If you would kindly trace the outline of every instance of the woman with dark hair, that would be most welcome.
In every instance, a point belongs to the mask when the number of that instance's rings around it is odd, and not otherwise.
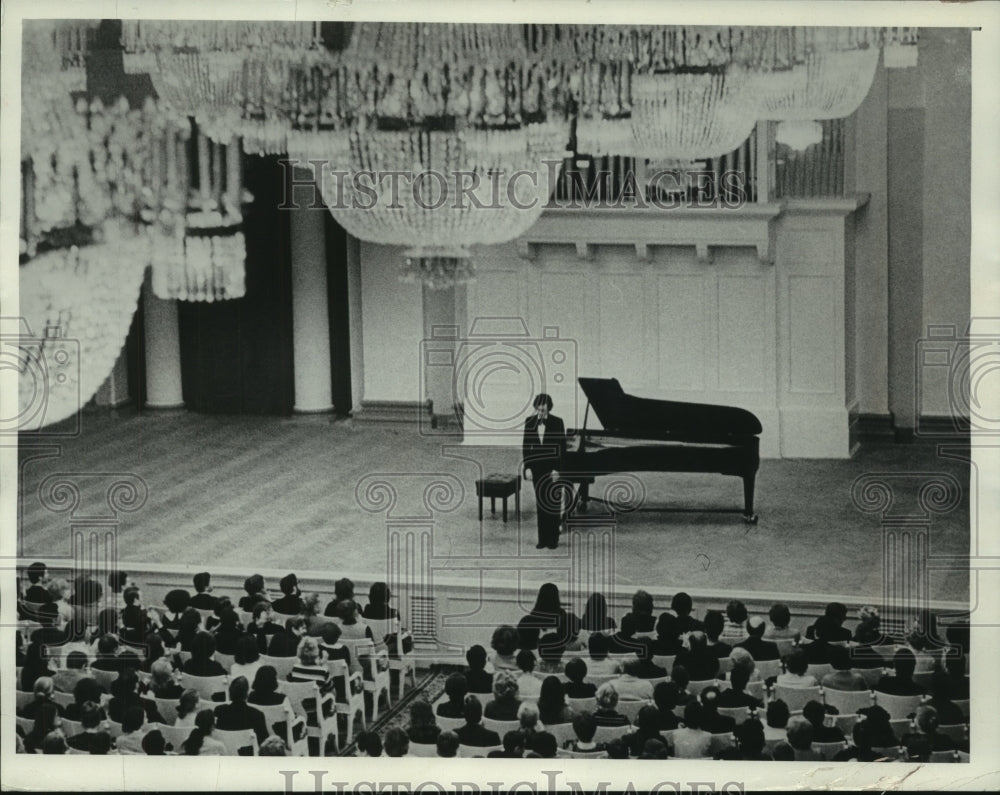
[[[385,582],[375,582],[369,588],[369,601],[363,612],[363,617],[367,619],[380,620],[389,620],[398,618],[398,612],[388,604],[391,596],[388,586]]]
[[[732,600],[727,604],[726,613],[726,621],[720,636],[721,640],[731,645],[745,641],[748,636],[745,625],[748,617],[748,610],[741,600]]]
[[[891,695],[924,695],[924,689],[912,679],[916,665],[916,657],[910,649],[905,647],[897,650],[893,658],[893,672],[889,674],[884,674],[879,680],[875,688],[876,693],[880,692]]]
[[[42,744],[47,735],[62,726],[62,720],[58,706],[54,701],[44,700],[40,702],[36,702],[37,706],[31,715],[24,715],[23,717],[33,718],[34,722],[31,731],[26,734],[24,738],[25,752],[34,753]]]
[[[383,744],[385,755],[389,757],[404,757],[408,753],[409,747],[409,739],[405,731],[400,728],[390,728],[385,735]]]
[[[195,720],[195,726],[188,738],[182,745],[182,755],[202,756],[211,755],[226,755],[226,749],[224,744],[212,736],[215,726],[215,717],[212,709],[203,709],[197,713]]]
[[[232,601],[228,596],[219,596],[217,599],[212,615],[208,617],[204,624],[204,629],[214,632],[220,623],[220,617],[223,612],[228,609],[234,609]]]
[[[191,675],[207,677],[212,676],[223,676],[226,672],[222,665],[214,659],[216,648],[215,638],[208,632],[201,631],[196,634],[191,644],[191,658],[183,665],[183,671]]]
[[[588,598],[580,623],[582,629],[591,632],[612,632],[617,629],[617,624],[610,615],[604,595],[596,592],[591,594]]]
[[[452,718],[464,718],[464,699],[467,692],[467,682],[465,676],[460,673],[455,673],[448,676],[445,682],[444,689],[448,700],[437,705],[436,712],[438,716]]]
[[[534,674],[536,660],[534,652],[523,648],[517,654],[515,659],[520,673],[518,677],[518,688],[522,697],[528,699],[534,699],[538,697],[541,685],[541,681]]]
[[[624,740],[629,749],[630,755],[636,757],[643,753],[647,741],[655,740],[663,744],[668,750],[668,755],[672,744],[664,735],[660,733],[658,712],[656,706],[646,705],[641,708],[637,716],[634,732],[625,735]]]
[[[644,590],[640,589],[635,592],[632,598],[632,610],[628,615],[632,615],[636,621],[636,633],[649,633],[654,631],[655,627],[655,620],[653,616],[654,608],[654,602],[652,596]]]
[[[491,661],[497,672],[502,669],[517,671],[515,654],[518,648],[519,637],[518,632],[515,628],[509,625],[502,625],[494,631],[490,642],[495,654]]]
[[[251,612],[253,607],[257,602],[270,600],[266,592],[265,582],[263,576],[259,574],[253,574],[244,581],[244,589],[247,594],[239,599],[238,607],[245,612]]]
[[[575,715],[574,711],[565,704],[565,689],[561,680],[555,676],[548,676],[541,682],[541,689],[537,701],[540,719],[543,725],[548,726],[572,722]]]
[[[178,628],[175,634],[175,642],[181,651],[191,651],[192,643],[196,635],[202,627],[202,617],[198,610],[192,607],[188,607],[182,613],[178,621]]]
[[[231,679],[241,676],[246,677],[248,681],[252,681],[261,666],[258,642],[254,636],[246,633],[237,639],[233,665],[230,668],[229,675]]]
[[[31,692],[37,679],[44,677],[52,677],[56,671],[51,659],[46,653],[44,644],[33,642],[27,647],[24,664],[21,673],[19,688],[22,692]]]
[[[565,675],[570,681],[564,685],[564,692],[566,696],[576,699],[593,698],[596,693],[596,685],[583,681],[588,673],[587,663],[581,657],[574,657],[565,664]]]
[[[162,638],[157,632],[148,633],[144,640],[145,653],[140,665],[140,671],[146,673],[150,673],[153,665],[156,661],[166,658],[166,652]]]
[[[361,669],[360,660],[352,660],[351,649],[341,641],[342,629],[340,624],[330,622],[322,625],[322,630],[320,648],[326,655],[328,661],[343,660],[352,671]]]
[[[776,680],[777,685],[795,687],[815,687],[818,683],[815,676],[807,673],[809,664],[805,652],[800,648],[796,648],[784,658],[786,672],[779,675]]]
[[[296,574],[290,573],[279,581],[279,587],[283,595],[273,603],[274,610],[285,616],[291,616],[300,615],[302,608],[302,602],[301,595]]]
[[[683,644],[680,640],[680,624],[678,618],[670,613],[664,612],[659,617],[656,624],[656,630],[657,636],[653,641],[650,648],[654,655],[675,656],[683,650]]]
[[[559,632],[563,643],[568,645],[576,639],[580,629],[580,620],[563,609],[558,588],[554,583],[549,582],[541,585],[532,610],[519,621],[517,628],[519,638],[518,642],[519,648],[532,650],[537,649],[540,631],[554,629]]]
[[[783,603],[774,603],[768,611],[768,622],[763,635],[764,639],[769,641],[780,640],[790,640],[798,643],[801,634],[799,630],[790,627],[791,617],[790,609]]]
[[[174,726],[181,727],[194,727],[200,703],[200,696],[197,690],[191,689],[184,690],[178,701],[177,716],[174,722]]]
[[[657,710],[658,726],[661,731],[671,731],[677,728],[679,724],[679,719],[674,711],[679,704],[677,688],[673,682],[658,682],[654,688],[654,695],[653,699]]]
[[[174,589],[166,593],[163,599],[163,603],[166,609],[164,614],[161,615],[160,623],[163,628],[172,632],[179,629],[181,617],[185,610],[190,606],[191,600],[190,594],[187,590],[181,589]]]
[[[126,668],[120,674],[111,684],[110,689],[112,697],[107,707],[108,718],[117,723],[121,723],[128,708],[137,706],[142,708],[148,722],[162,723],[163,719],[157,710],[155,702],[140,696],[138,690],[139,681],[134,669]]]
[[[360,614],[357,603],[352,600],[343,600],[337,604],[337,617],[340,621],[341,637],[347,640],[359,640],[366,639],[375,640],[370,626],[360,619]]]
[[[411,706],[409,726],[405,729],[410,742],[422,744],[431,744],[436,742],[442,730],[437,725],[431,704],[423,700],[415,700]]]
[[[90,676],[79,680],[74,688],[73,694],[74,702],[64,708],[64,717],[70,720],[81,721],[83,706],[89,702],[100,704],[105,694],[99,683]],[[106,720],[106,715],[102,708],[100,720]]]
[[[287,696],[278,690],[279,684],[276,669],[269,665],[262,665],[257,671],[253,680],[252,689],[247,699],[247,703],[262,706],[275,706],[287,702]]]
[[[222,611],[219,615],[219,625],[215,632],[216,650],[224,654],[235,655],[238,641],[245,634],[241,623],[235,610],[229,608]]]

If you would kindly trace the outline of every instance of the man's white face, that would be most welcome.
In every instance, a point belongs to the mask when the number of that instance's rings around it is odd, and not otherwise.
[[[549,410],[546,404],[542,403],[535,407],[537,417],[541,420],[547,420],[549,414]]]

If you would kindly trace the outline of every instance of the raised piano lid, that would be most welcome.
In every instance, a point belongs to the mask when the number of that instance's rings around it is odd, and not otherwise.
[[[651,439],[671,439],[707,442],[742,437],[754,436],[763,432],[759,418],[749,411],[735,407],[641,398],[625,393],[617,379],[579,377],[578,381],[604,429],[605,434]]]

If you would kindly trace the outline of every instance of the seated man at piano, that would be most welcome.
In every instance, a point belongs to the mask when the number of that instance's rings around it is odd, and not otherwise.
[[[741,477],[744,488],[744,520],[750,524],[758,521],[753,509],[755,476],[759,465],[759,437],[763,427],[754,414],[741,408],[643,398],[627,394],[615,378],[582,378],[577,379],[588,400],[583,427],[578,433],[579,448],[565,453],[559,470],[564,479],[580,483],[579,501],[584,509],[589,498],[588,487],[593,478],[620,472],[693,472],[716,473]],[[592,406],[603,430],[588,430],[586,426]]]

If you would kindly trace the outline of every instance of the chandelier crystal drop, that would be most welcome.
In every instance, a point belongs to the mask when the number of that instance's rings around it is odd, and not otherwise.
[[[804,62],[789,69],[764,73],[757,77],[754,88],[760,108],[760,118],[781,121],[805,121],[846,117],[853,113],[869,93],[879,58],[879,49],[871,48],[809,54]]]

